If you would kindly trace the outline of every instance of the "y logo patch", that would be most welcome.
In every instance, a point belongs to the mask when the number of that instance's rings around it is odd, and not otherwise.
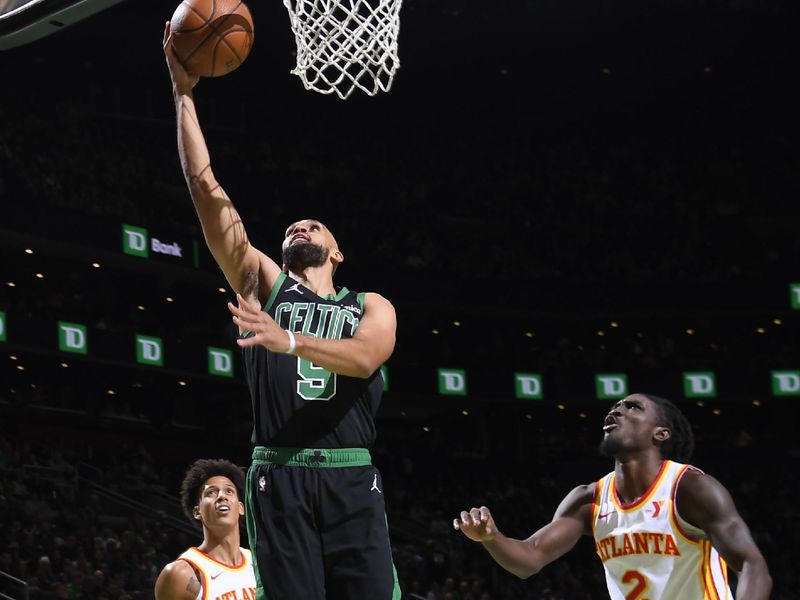
[[[651,518],[658,518],[662,508],[665,501],[663,499],[658,501],[652,501],[652,507],[653,505],[652,511]],[[651,512],[649,510],[646,512]]]

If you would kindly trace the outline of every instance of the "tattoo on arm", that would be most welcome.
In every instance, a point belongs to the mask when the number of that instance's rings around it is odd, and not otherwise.
[[[202,588],[201,584],[195,576],[190,577],[186,590],[196,597],[200,592]]]

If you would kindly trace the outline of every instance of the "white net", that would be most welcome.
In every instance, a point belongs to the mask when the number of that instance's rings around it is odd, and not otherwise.
[[[400,65],[398,57],[398,38],[402,0],[283,0],[288,11],[297,47],[296,67],[291,72],[298,75],[306,88],[325,94],[335,93],[342,99],[346,99],[357,88],[371,96],[390,90],[395,74]]]

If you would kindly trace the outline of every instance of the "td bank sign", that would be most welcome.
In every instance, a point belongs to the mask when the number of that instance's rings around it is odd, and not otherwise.
[[[149,258],[150,252],[172,256],[179,258],[183,258],[183,250],[177,242],[166,243],[150,235],[146,228],[123,224],[122,227],[122,235],[123,253],[144,258]]]

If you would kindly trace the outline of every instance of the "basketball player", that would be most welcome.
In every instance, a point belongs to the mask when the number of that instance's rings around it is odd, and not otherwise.
[[[185,71],[172,52],[169,22],[164,33],[164,48],[172,81],[178,127],[178,148],[183,170],[208,246],[237,296],[237,305],[228,305],[242,336],[244,368],[253,406],[253,461],[247,476],[247,531],[254,554],[259,595],[273,600],[360,599],[389,600],[400,596],[391,556],[380,472],[372,465],[369,450],[375,439],[374,417],[384,388],[380,367],[394,351],[396,321],[393,306],[377,293],[356,293],[333,285],[333,274],[344,258],[331,231],[317,219],[302,219],[287,227],[282,245],[282,267],[250,244],[240,216],[215,178],[191,93],[199,78]]]
[[[197,600],[201,598],[237,598],[241,600],[254,600],[256,596],[256,586],[250,550],[240,548],[240,519],[244,514],[244,506],[241,500],[244,489],[244,477],[240,468],[225,460],[211,460],[201,459],[194,462],[185,475],[181,488],[181,500],[184,512],[192,522],[202,527],[204,540],[200,546],[187,549],[177,560],[165,566],[156,582],[155,591],[156,600]]]
[[[689,459],[694,444],[690,425],[676,406],[663,398],[636,393],[616,403],[604,421],[601,451],[615,459],[615,470],[594,483],[576,487],[562,500],[551,522],[525,540],[509,539],[499,531],[487,506],[462,512],[452,525],[474,541],[480,541],[499,565],[521,578],[527,578],[570,550],[583,535],[594,536],[597,553],[604,564],[608,591],[612,600],[723,600],[732,596],[728,587],[727,564],[738,573],[737,598],[751,600],[768,599],[772,584],[767,565],[727,491],[716,479],[682,462]]]

